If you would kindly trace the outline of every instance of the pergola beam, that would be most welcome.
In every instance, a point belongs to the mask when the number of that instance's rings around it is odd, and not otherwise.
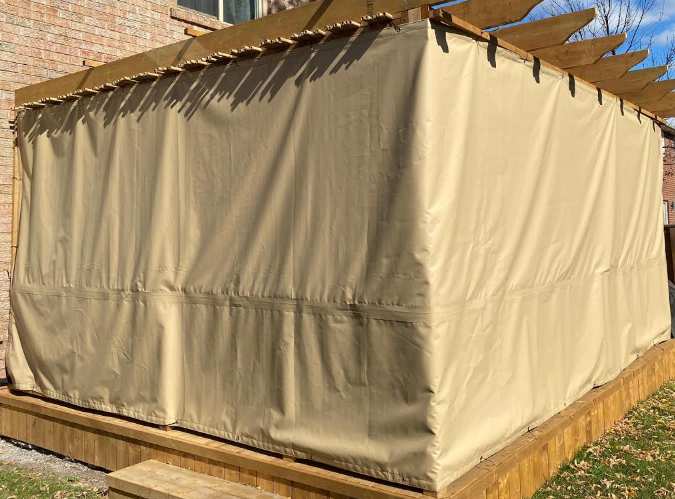
[[[675,89],[675,79],[652,82],[641,91],[623,94],[622,97],[641,106],[648,108],[650,103],[656,103],[663,97]]]
[[[562,69],[571,68],[595,63],[601,59],[604,54],[619,47],[626,40],[626,33],[622,34],[580,41],[533,51],[533,55],[554,65]]]
[[[203,58],[217,52],[228,53],[233,50],[248,46],[259,46],[264,40],[278,38],[354,19],[380,12],[399,13],[438,2],[423,0],[325,0],[306,3],[298,7],[229,27],[111,62],[104,65],[18,89],[15,95],[16,106],[46,98],[68,94],[81,89],[92,88],[133,75],[153,71],[160,67],[168,67],[177,66],[187,61]]]
[[[143,74],[156,78],[161,74],[183,71],[183,65],[196,64],[206,66],[219,54],[235,60],[244,49],[254,50],[253,58],[279,49],[278,45],[270,42],[289,39],[304,33],[317,35],[316,43],[323,42],[325,36],[341,36],[341,32],[330,27],[348,24],[365,30],[368,18],[386,15],[387,22],[399,23],[429,18],[517,54],[524,60],[541,59],[543,64],[571,73],[591,83],[602,82],[605,88],[633,96],[642,103],[653,97],[663,97],[670,89],[655,87],[642,97],[635,93],[645,87],[656,77],[637,83],[635,74],[623,79],[630,68],[645,58],[649,52],[643,51],[602,58],[605,53],[617,48],[627,37],[623,34],[569,43],[564,42],[594,18],[595,10],[591,9],[487,32],[483,29],[521,21],[541,0],[468,0],[434,10],[429,8],[440,0],[321,0],[308,3],[299,7],[138,54],[94,68],[18,89],[15,95],[15,105],[45,106],[95,93],[110,86],[111,82],[136,82]],[[675,103],[667,105],[660,101],[649,105],[667,106],[658,109],[671,109]],[[287,43],[281,48],[285,50],[295,44]],[[663,94],[655,93],[657,88],[663,90]]]
[[[568,41],[571,36],[588,24],[595,18],[596,10],[592,8],[581,11],[517,25],[496,30],[494,34],[524,50],[531,51],[561,45]]]
[[[595,83],[604,80],[618,78],[624,75],[634,66],[638,64],[648,57],[650,51],[646,50],[641,50],[618,55],[605,57],[592,64],[583,65],[567,68],[568,72],[582,79],[591,83]]]
[[[442,7],[443,11],[458,17],[470,23],[479,28],[484,29],[506,24],[517,22],[525,18],[531,11],[536,6],[544,0],[467,0],[450,6]]]
[[[661,66],[628,72],[623,76],[619,78],[599,81],[595,84],[601,88],[620,96],[630,92],[636,92],[644,89],[647,85],[663,75],[667,70],[667,66]]]
[[[655,113],[663,116],[662,112],[663,113],[675,108],[675,92],[671,92],[653,104],[647,109]]]

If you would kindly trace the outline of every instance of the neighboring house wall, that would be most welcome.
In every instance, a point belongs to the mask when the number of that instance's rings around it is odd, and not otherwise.
[[[83,61],[107,62],[187,38],[184,32],[185,28],[192,25],[202,28],[218,29],[225,26],[213,18],[187,9],[176,7],[176,0],[0,0],[0,378],[4,378],[4,357],[8,328],[12,198],[13,136],[9,122],[13,118],[14,92],[17,88],[85,69]],[[269,11],[276,11],[300,3],[296,0],[266,0]]]
[[[675,224],[675,136],[664,136],[664,163],[663,186],[663,199],[666,204],[667,202],[669,217],[669,224]]]

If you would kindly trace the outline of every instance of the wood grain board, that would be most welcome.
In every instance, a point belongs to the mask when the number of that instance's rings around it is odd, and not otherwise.
[[[619,78],[608,80],[603,80],[596,83],[598,87],[613,93],[616,95],[621,96],[629,92],[636,92],[643,89],[649,84],[667,72],[667,66],[656,67],[626,72],[626,74]]]
[[[189,26],[184,29],[184,34],[188,36],[195,37],[201,36],[205,34],[209,33],[209,31],[191,26]]]
[[[531,11],[535,7],[544,0],[470,0],[443,7],[443,11],[461,18],[479,28],[484,29],[510,23],[519,21],[526,17]]]
[[[93,88],[131,75],[150,72],[159,67],[177,66],[186,61],[206,57],[216,52],[226,53],[244,46],[256,46],[268,39],[272,39],[349,20],[360,20],[362,16],[377,12],[399,13],[432,3],[426,0],[324,0],[314,2],[310,2],[298,7],[229,27],[118,60],[104,65],[21,88],[16,91],[15,100],[17,106],[49,97],[56,97],[84,88]]]
[[[639,105],[646,105],[657,102],[662,98],[675,89],[675,79],[671,79],[669,80],[663,80],[651,83],[642,90],[636,92],[624,94],[622,97]]]
[[[619,47],[626,39],[626,34],[621,34],[604,37],[591,39],[538,50],[531,52],[536,56],[562,69],[564,69],[591,64],[598,62],[604,54]]]
[[[422,499],[431,495],[443,498],[493,497],[499,499],[528,497],[582,446],[600,436],[629,410],[652,393],[667,380],[675,379],[675,339],[652,348],[628,367],[614,380],[590,392],[547,421],[481,463],[445,489],[437,493],[427,492],[391,485],[307,463],[285,459],[281,456],[256,451],[220,440],[177,429],[165,431],[152,426],[121,418],[78,409],[32,396],[14,394],[5,388],[0,389],[0,434],[112,471],[150,459],[247,485],[253,485],[265,491],[292,498],[337,498],[351,497],[373,499],[398,498]]]
[[[534,21],[496,30],[494,35],[507,41],[524,50],[530,51],[564,44],[573,34],[591,22],[595,18],[596,10],[592,8],[576,12]]]
[[[206,58],[217,53],[238,56],[243,52],[252,53],[252,57],[264,56],[267,52],[280,50],[273,40],[299,40],[299,36],[312,37],[313,42],[323,42],[325,37],[345,35],[332,27],[342,25],[360,26],[365,29],[372,19],[387,18],[394,24],[420,21],[429,17],[439,18],[438,14],[446,14],[455,27],[468,34],[491,40],[498,40],[499,46],[512,51],[527,60],[537,57],[561,72],[565,70],[590,83],[622,77],[638,61],[640,53],[599,60],[607,52],[615,49],[626,39],[624,34],[569,43],[564,41],[595,17],[594,9],[539,20],[486,33],[480,30],[520,21],[543,0],[467,0],[429,10],[441,0],[322,0],[308,3],[299,7],[205,34],[188,29],[187,33],[193,38],[138,54],[97,67],[18,89],[15,98],[16,105],[44,106],[61,102],[62,98],[80,92],[92,92],[114,82],[152,76],[156,78],[160,68],[169,68],[173,71],[182,65],[207,66]],[[642,113],[666,127],[666,123],[650,112],[655,110],[641,108]],[[298,44],[290,41],[282,49],[290,49]]]
[[[671,109],[675,108],[675,92],[670,92],[657,101],[656,101],[650,106],[656,112],[663,116],[667,116],[662,112],[666,112]]]
[[[140,463],[125,467],[108,475],[107,480],[110,493],[131,497],[173,499],[273,499],[281,497],[263,489],[247,486],[209,475],[207,469],[203,469],[192,471],[155,460],[147,460]]]
[[[650,51],[646,50],[642,50],[603,58],[593,64],[579,65],[567,69],[570,73],[590,83],[596,83],[603,80],[618,78],[624,75],[634,66],[638,64],[648,57]]]

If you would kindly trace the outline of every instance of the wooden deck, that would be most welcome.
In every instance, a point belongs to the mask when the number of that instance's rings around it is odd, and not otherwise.
[[[152,459],[293,498],[312,499],[353,497],[366,499],[439,497],[500,499],[528,497],[582,446],[598,438],[629,410],[652,393],[667,380],[675,378],[675,339],[654,347],[624,370],[617,379],[590,392],[566,409],[477,466],[439,494],[408,489],[329,469],[311,463],[289,460],[281,456],[256,451],[220,440],[180,430],[169,431],[121,418],[78,409],[27,395],[14,394],[5,388],[0,390],[0,434],[112,471]]]
[[[153,460],[149,460],[122,469],[107,475],[107,481],[109,486],[108,499],[141,499],[145,498],[178,499],[279,499],[283,497],[249,486],[243,485]]]

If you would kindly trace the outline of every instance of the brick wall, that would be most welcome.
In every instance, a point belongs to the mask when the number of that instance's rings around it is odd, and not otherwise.
[[[0,0],[0,378],[4,378],[4,353],[8,328],[9,301],[8,297],[11,243],[12,181],[13,155],[13,137],[9,127],[14,101],[14,89],[84,69],[83,60],[106,62],[186,38],[184,31],[187,26],[196,25],[202,28],[219,28],[224,26],[213,19],[175,6],[175,0]]]
[[[664,163],[663,194],[663,200],[668,204],[669,218],[669,224],[675,224],[675,136],[665,136]]]

